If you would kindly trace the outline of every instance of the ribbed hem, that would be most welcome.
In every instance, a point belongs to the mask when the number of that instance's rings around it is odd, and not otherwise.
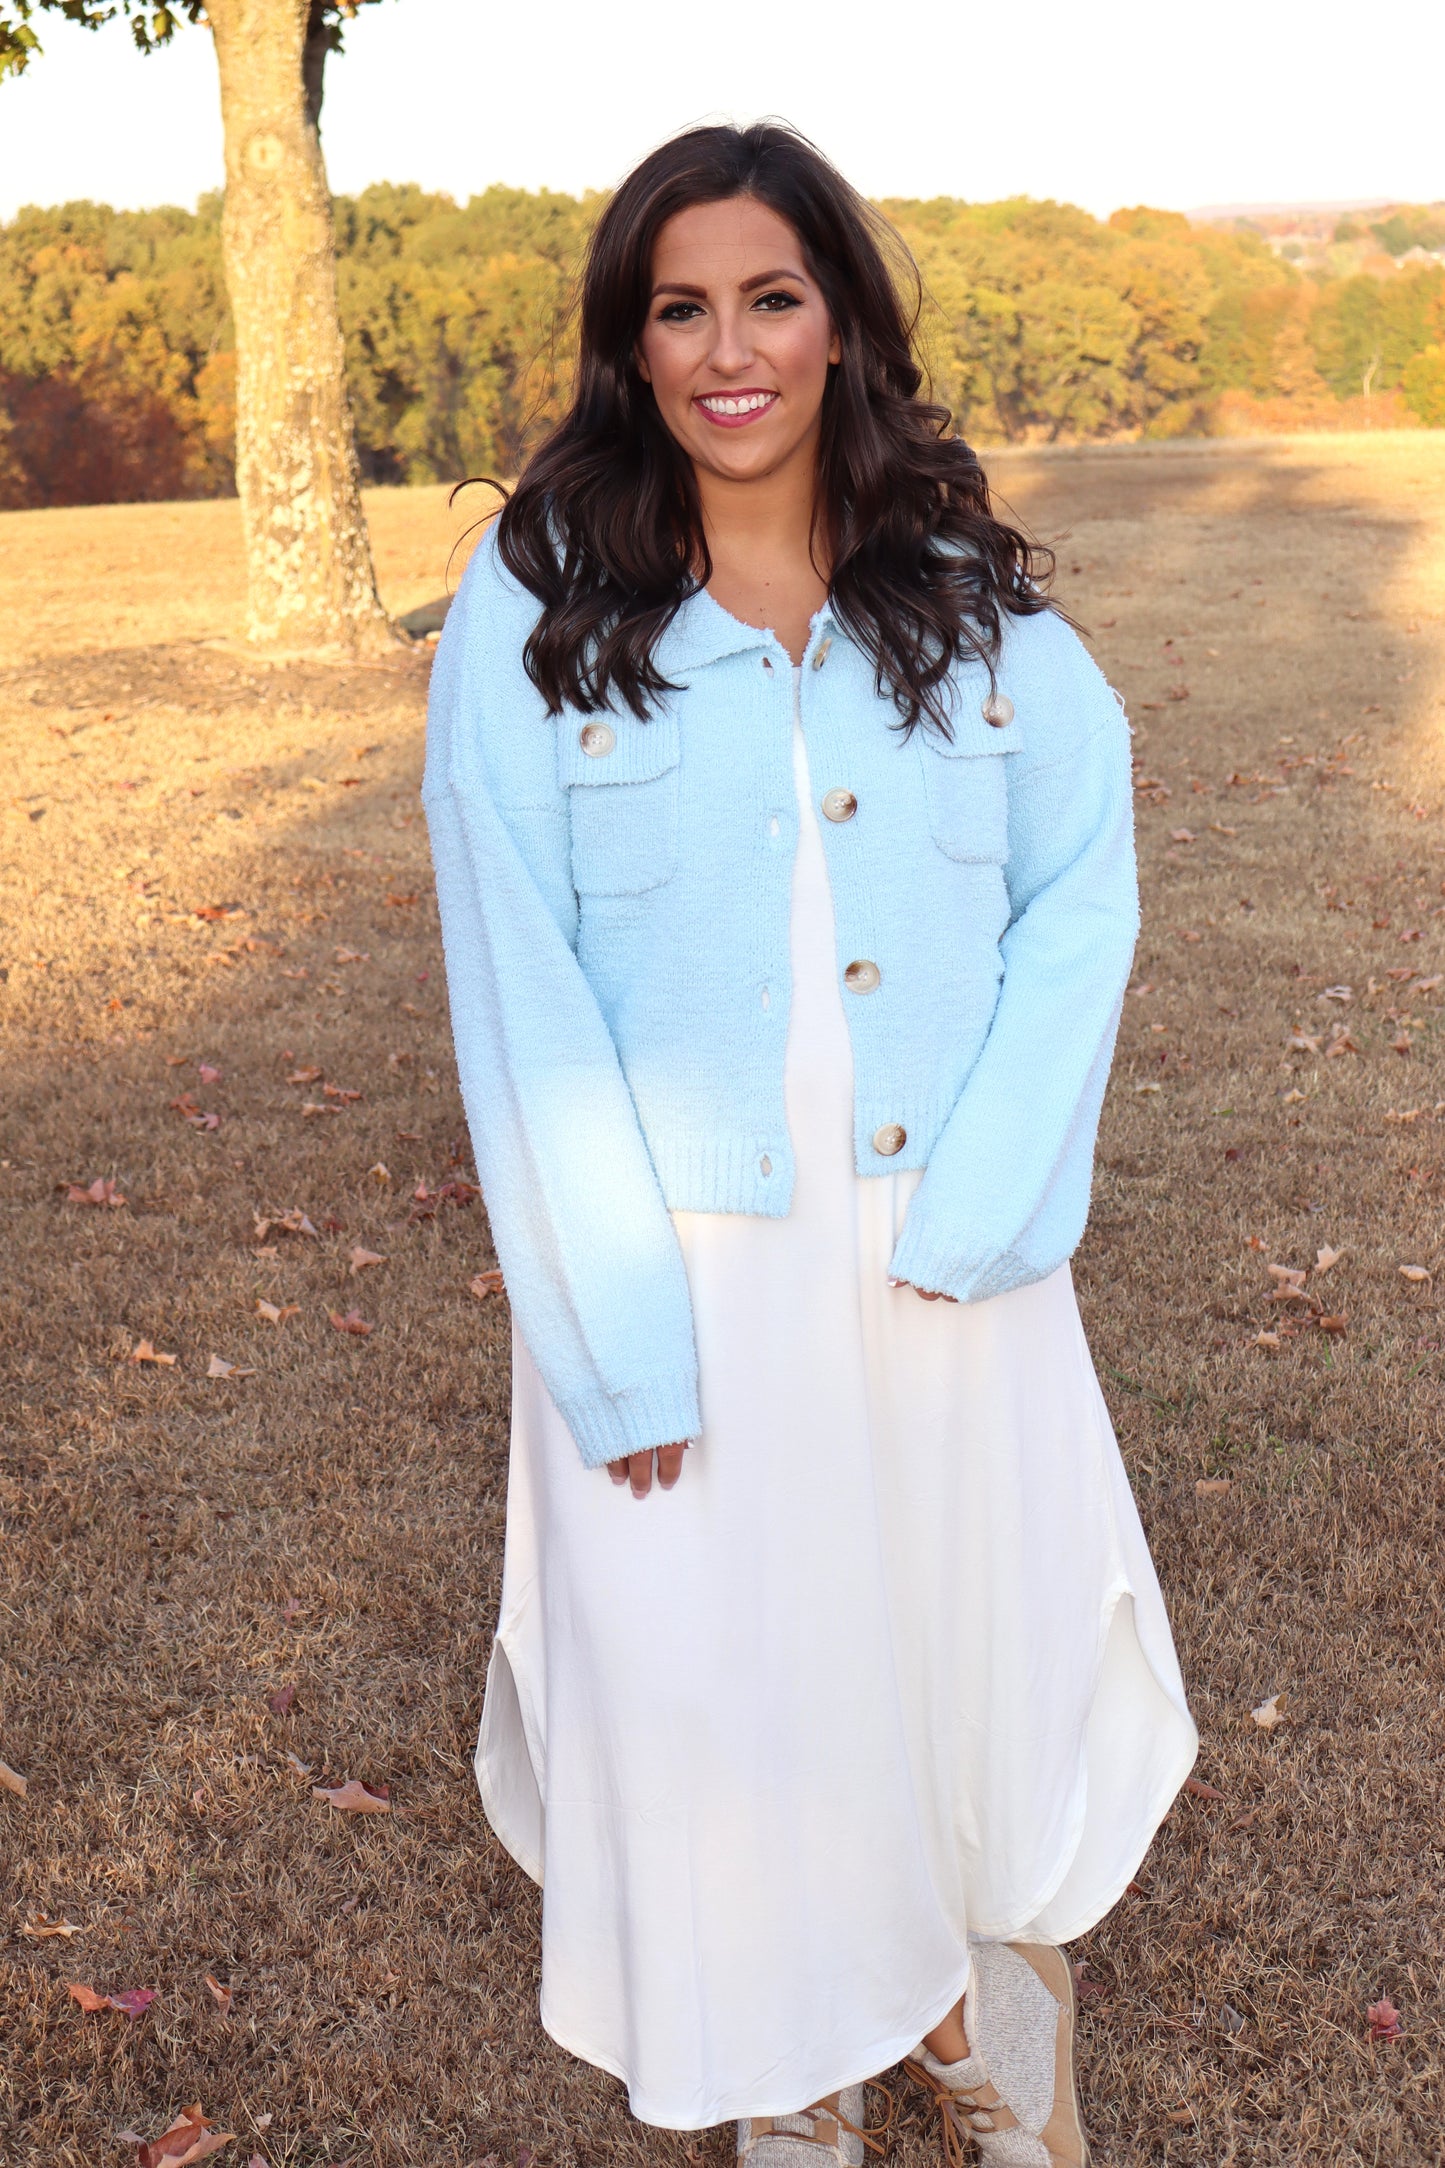
[[[658,1134],[655,1126],[648,1129],[648,1146],[667,1206],[673,1210],[783,1217],[790,1209],[795,1161],[785,1125],[780,1119],[777,1136]]]
[[[1058,1257],[1043,1265],[1034,1264],[1012,1251],[961,1250],[956,1244],[944,1244],[931,1230],[915,1223],[909,1213],[890,1261],[889,1276],[926,1291],[949,1295],[962,1302],[979,1302],[1045,1279],[1064,1260]]]
[[[558,1403],[558,1408],[577,1445],[585,1467],[596,1467],[636,1452],[696,1438],[701,1429],[696,1371],[636,1386],[614,1396],[599,1394],[584,1399]]]

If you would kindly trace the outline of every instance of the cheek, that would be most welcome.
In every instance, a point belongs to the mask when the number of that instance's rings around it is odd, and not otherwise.
[[[773,357],[775,367],[795,384],[813,384],[821,391],[827,375],[831,334],[826,322],[796,318],[779,327]]]
[[[683,386],[690,371],[690,363],[687,356],[679,350],[677,341],[666,338],[649,338],[645,332],[639,343],[639,353],[647,368],[654,393],[660,403],[665,402]]]

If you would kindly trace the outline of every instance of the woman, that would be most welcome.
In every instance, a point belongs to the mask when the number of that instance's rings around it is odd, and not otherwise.
[[[1127,727],[1115,698],[1043,590],[1038,554],[993,515],[978,461],[921,390],[882,223],[803,139],[766,125],[692,129],[643,160],[601,215],[583,282],[575,399],[468,565],[436,659],[425,777],[461,1087],[516,1326],[506,1564],[476,1767],[492,1827],[544,1891],[541,2017],[557,2042],[623,2079],[640,2119],[684,2130],[734,2118],[748,2168],[824,2168],[883,2148],[864,2120],[863,2082],[901,2058],[988,2160],[1043,2167],[1087,2158],[1072,2074],[1073,1972],[1057,1946],[1097,1921],[1125,1888],[1196,1750],[1160,1593],[1081,1332],[1067,1262],[1085,1223],[1095,1129],[1137,926]]]

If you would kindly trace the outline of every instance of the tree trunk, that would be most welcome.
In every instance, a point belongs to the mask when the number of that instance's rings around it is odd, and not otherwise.
[[[237,346],[237,477],[247,552],[249,637],[294,648],[381,649],[393,639],[378,599],[362,507],[338,308],[331,204],[317,126],[322,53],[307,53],[311,0],[207,0],[219,69],[226,166],[223,253]]]

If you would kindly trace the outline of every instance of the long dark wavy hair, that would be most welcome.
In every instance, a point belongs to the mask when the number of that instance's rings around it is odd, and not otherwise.
[[[1000,647],[1000,613],[1029,614],[1047,608],[1053,555],[995,516],[981,465],[942,407],[929,401],[914,342],[923,291],[916,265],[901,239],[815,147],[785,124],[691,127],[649,154],[620,185],[594,227],[581,280],[575,389],[569,412],[530,460],[499,518],[499,551],[508,569],[543,605],[524,662],[550,709],[595,710],[617,699],[642,718],[671,686],[654,663],[654,646],[682,603],[712,577],[693,463],[665,426],[635,358],[651,299],[653,247],[666,220],[694,205],[748,195],[792,226],[839,336],[842,358],[828,370],[818,457],[818,530],[829,552],[829,599],[839,620],[873,664],[878,691],[891,693],[906,732],[923,720],[950,734],[942,685],[959,659],[981,657],[993,675]]]

